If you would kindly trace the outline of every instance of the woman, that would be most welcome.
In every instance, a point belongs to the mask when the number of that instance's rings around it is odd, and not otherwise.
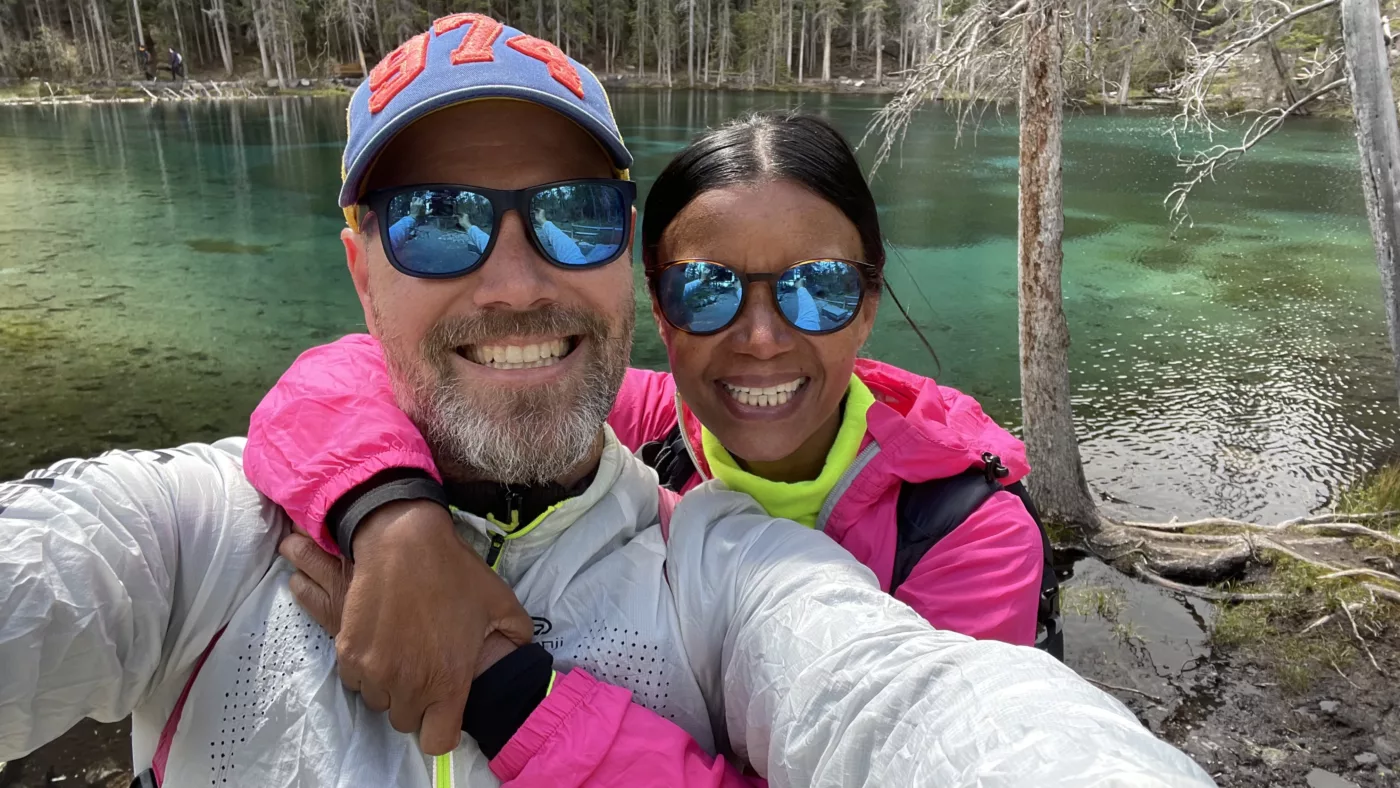
[[[924,514],[944,514],[937,481],[964,477],[1014,483],[1028,471],[1021,443],[985,415],[973,398],[882,363],[856,358],[874,326],[886,260],[875,203],[850,147],[837,131],[813,117],[759,115],[704,133],[666,168],[650,191],[643,222],[643,258],[655,317],[670,360],[671,374],[630,370],[608,421],[620,440],[659,467],[665,485],[682,492],[711,477],[752,496],[772,514],[822,529],[874,571],[883,586],[938,627],[1021,645],[1036,644],[1046,546],[1039,527],[1018,495],[992,485],[937,533],[927,533]],[[328,549],[335,549],[326,518],[334,507],[337,517],[376,478],[436,470],[425,442],[405,416],[400,433],[374,447],[354,443],[335,422],[276,434],[267,424],[277,415],[259,408],[250,429],[248,475]],[[340,404],[316,409],[329,414],[346,405],[344,371],[384,364],[376,343],[361,336],[321,348],[298,361],[301,381],[325,379],[325,391],[297,394]],[[439,504],[419,500],[411,505],[441,514]],[[287,458],[314,456],[314,470]],[[392,403],[387,387],[375,396]]]

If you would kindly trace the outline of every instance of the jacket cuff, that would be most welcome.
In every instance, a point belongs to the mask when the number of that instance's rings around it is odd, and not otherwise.
[[[475,740],[487,758],[494,758],[516,734],[549,693],[554,676],[552,655],[541,645],[533,643],[516,649],[500,659],[473,681],[463,719],[463,730]]]
[[[327,514],[327,526],[342,554],[353,561],[353,535],[363,520],[380,507],[395,501],[423,499],[434,501],[446,508],[451,508],[442,485],[422,471],[414,468],[392,468],[376,474],[341,497]]]
[[[577,709],[590,701],[600,687],[606,687],[580,668],[575,668],[566,674],[558,674],[548,695],[535,709],[496,756],[491,759],[489,766],[498,779],[505,782],[516,778],[542,748]]]

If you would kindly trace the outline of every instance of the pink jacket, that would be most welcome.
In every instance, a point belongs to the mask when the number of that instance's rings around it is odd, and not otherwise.
[[[1006,485],[1020,480],[1029,471],[1023,444],[985,415],[973,397],[879,361],[857,359],[856,373],[877,398],[867,415],[867,431],[860,456],[870,460],[835,493],[836,504],[816,525],[874,571],[886,591],[890,587],[896,548],[896,509],[901,483],[946,478],[981,464],[984,451],[998,455],[1010,472]],[[998,492],[954,531],[931,548],[894,594],[939,628],[953,630],[980,639],[994,639],[1019,645],[1034,645],[1044,551],[1039,528],[1014,493]],[[632,449],[661,438],[676,425],[675,383],[668,373],[629,369],[609,422],[621,441]],[[698,471],[682,489],[689,490],[711,475],[701,449],[700,422],[688,408],[684,408],[684,432]]]

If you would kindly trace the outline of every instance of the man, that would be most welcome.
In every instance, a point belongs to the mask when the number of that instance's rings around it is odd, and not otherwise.
[[[132,714],[134,763],[165,785],[345,786],[737,784],[746,779],[716,752],[728,752],[777,784],[972,785],[1211,785],[1195,764],[1147,734],[1123,708],[1038,652],[941,633],[878,589],[873,575],[822,534],[765,515],[747,498],[714,487],[687,495],[662,536],[655,478],[603,426],[629,355],[634,310],[630,269],[622,262],[576,269],[538,254],[519,206],[544,185],[567,180],[631,192],[615,175],[630,163],[595,77],[551,46],[478,15],[453,15],[390,55],[353,97],[342,204],[352,225],[341,235],[367,324],[385,348],[394,384],[435,445],[461,537],[435,543],[441,551],[472,549],[486,554],[529,612],[549,628],[545,645],[496,644],[478,669],[463,724],[471,739],[439,757],[426,757],[405,730],[427,729],[448,708],[404,708],[395,696],[362,697],[336,680],[338,648],[293,601],[290,564],[274,555],[288,518],[243,480],[241,440],[65,462],[0,489],[0,760],[31,752],[86,715],[108,721]],[[494,201],[492,254],[465,267],[444,256],[390,260],[381,236],[395,219],[394,196],[444,182]],[[562,496],[531,523],[506,533],[477,503],[523,464],[546,470]],[[394,536],[393,504],[377,500],[344,541],[354,551],[356,584],[375,574],[376,543]],[[527,343],[567,350],[558,362],[525,370],[496,362],[498,351]],[[380,597],[413,592],[380,585]],[[442,630],[479,625],[444,620]]]
[[[184,78],[183,56],[171,47],[168,47],[168,53],[169,65],[172,77],[172,81],[178,81]]]

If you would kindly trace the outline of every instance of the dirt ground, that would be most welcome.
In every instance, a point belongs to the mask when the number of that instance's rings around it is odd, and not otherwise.
[[[1091,560],[1079,561],[1066,585],[1067,663],[1126,703],[1150,729],[1188,752],[1225,788],[1400,788],[1400,665],[1400,632],[1390,631],[1369,643],[1384,676],[1359,652],[1341,668],[1311,671],[1303,687],[1289,667],[1240,647],[1226,652],[1212,646],[1209,634],[1218,614],[1212,605],[1139,583]],[[117,788],[130,782],[129,738],[126,724],[105,725],[84,721],[56,742],[0,770],[0,788]]]

